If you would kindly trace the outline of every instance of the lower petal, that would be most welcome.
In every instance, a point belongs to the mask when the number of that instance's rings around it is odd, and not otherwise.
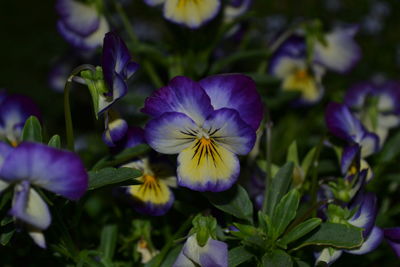
[[[372,230],[368,237],[364,240],[364,242],[360,248],[352,250],[346,250],[346,252],[351,254],[360,255],[368,253],[372,251],[378,247],[382,241],[383,239],[383,232],[380,228],[375,226]]]
[[[210,191],[217,192],[229,189],[237,180],[240,170],[240,164],[238,159],[235,154],[213,141],[213,145],[210,147],[207,145],[198,144],[198,141],[191,144],[191,145],[180,153],[178,157],[178,184],[196,191]]]
[[[47,229],[51,222],[51,216],[47,205],[35,190],[31,188],[28,182],[23,182],[15,186],[15,191],[14,195],[12,208],[10,212],[13,216],[22,221],[38,229],[42,230]]]

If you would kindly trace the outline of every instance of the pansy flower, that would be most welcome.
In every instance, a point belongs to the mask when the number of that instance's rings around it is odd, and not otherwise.
[[[386,139],[389,130],[394,127],[398,126],[400,123],[400,82],[389,81],[380,84],[369,82],[361,82],[353,86],[347,91],[344,102],[351,110],[362,122],[368,130],[377,134],[380,139],[380,145],[382,145]]]
[[[224,19],[227,21],[231,21],[236,18],[242,15],[246,12],[247,12],[251,5],[253,1],[251,0],[230,0],[228,4],[224,7]]]
[[[210,236],[209,238],[204,246],[200,246],[196,238],[196,234],[192,234],[194,235],[189,236],[176,260],[172,266],[175,267],[193,267],[197,266],[208,267],[228,267],[228,247],[226,243],[213,239]]]
[[[321,252],[316,254],[317,258],[316,262],[324,262],[330,265],[338,259],[344,252],[347,253],[357,255],[362,255],[370,252],[377,248],[383,239],[383,230],[376,226],[375,227],[375,222],[377,214],[377,199],[375,195],[371,193],[364,193],[360,192],[354,200],[349,206],[349,210],[355,211],[350,218],[346,220],[348,224],[358,227],[363,229],[363,234],[364,242],[359,248],[348,250],[338,250],[331,248],[324,248]]]
[[[174,195],[170,188],[171,187],[176,187],[176,177],[174,171],[168,163],[163,158],[155,158],[151,156],[144,156],[120,167],[133,168],[141,171],[142,175],[136,179],[141,183],[138,185],[134,185],[123,187],[122,190],[127,201],[131,203],[135,210],[143,214],[158,216],[164,215],[171,208],[174,201]],[[136,127],[130,127],[123,138],[118,142],[114,148],[116,153],[124,149],[136,147],[138,145],[145,144],[144,133],[143,129]]]
[[[14,194],[10,214],[18,221],[24,223],[31,236],[39,246],[45,247],[45,243],[44,238],[41,232],[49,227],[51,220],[50,210],[38,192],[36,188],[42,188],[72,200],[76,200],[82,196],[87,189],[88,183],[88,176],[82,163],[79,157],[74,153],[53,148],[37,143],[24,142],[14,148],[0,142],[0,169],[1,189],[3,190],[10,185],[14,185]]]
[[[84,3],[80,1],[72,0],[57,0],[56,5],[56,10],[60,18],[57,23],[57,29],[64,39],[76,48],[84,50],[91,50],[101,46],[104,36],[109,30],[109,25],[105,17],[99,11],[100,7],[93,3],[92,4]],[[102,3],[98,1],[95,3]]]
[[[354,116],[346,105],[332,102],[327,106],[325,114],[325,120],[328,128],[331,133],[335,136],[347,142],[349,146],[357,144],[361,147],[361,157],[363,158],[368,156],[378,151],[379,149],[379,137],[375,134],[368,131],[366,129],[359,120]],[[352,148],[344,148],[346,150]],[[348,153],[352,152],[345,152]]]
[[[350,71],[358,62],[361,58],[361,50],[358,44],[355,42],[354,37],[357,32],[359,27],[356,25],[352,26],[346,27],[340,27],[336,28],[331,32],[324,35],[324,42],[316,42],[314,49],[313,61],[333,71],[340,73],[346,73]]]
[[[0,140],[6,141],[10,143],[14,146],[18,145],[21,140],[21,136],[24,125],[29,116],[35,116],[39,118],[41,117],[40,114],[39,109],[35,103],[29,98],[21,95],[9,95],[4,91],[0,91]]]
[[[391,228],[388,228],[384,229],[384,236],[386,240],[389,244],[395,253],[398,258],[400,258],[400,227],[395,227]]]
[[[271,57],[269,68],[269,72],[273,75],[282,80],[281,88],[285,91],[297,91],[301,93],[301,99],[306,103],[312,103],[317,101],[322,97],[323,89],[321,82],[325,69],[318,64],[313,64],[311,61],[311,65],[307,63],[306,46],[305,37],[298,35],[292,35],[283,43]]]
[[[262,104],[254,83],[249,77],[237,74],[229,74],[227,75],[217,75],[206,78],[197,83],[188,78],[180,76],[172,79],[168,85],[153,93],[153,95],[146,99],[145,106],[142,111],[154,117],[145,127],[145,137],[149,145],[155,150],[164,154],[178,154],[178,167],[177,172],[179,185],[200,191],[212,191],[216,192],[225,190],[231,187],[238,177],[240,168],[240,164],[236,155],[244,155],[250,152],[255,142],[257,129],[262,118]]]
[[[163,9],[164,17],[168,20],[172,22],[186,26],[193,29],[198,28],[215,17],[218,14],[221,4],[220,0],[144,0],[148,5],[153,6],[160,4],[163,4]]]

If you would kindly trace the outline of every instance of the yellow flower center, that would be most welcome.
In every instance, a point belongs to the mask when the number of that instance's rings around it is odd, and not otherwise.
[[[309,79],[309,75],[307,70],[303,69],[302,70],[298,70],[295,74],[295,78],[298,80],[305,80]]]

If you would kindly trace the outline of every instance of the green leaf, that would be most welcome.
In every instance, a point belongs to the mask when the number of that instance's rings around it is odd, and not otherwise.
[[[362,233],[363,229],[354,226],[342,224],[332,223],[327,222],[321,224],[317,229],[303,239],[300,239],[301,243],[293,250],[297,250],[301,248],[309,245],[330,246],[337,248],[349,249],[356,248],[362,245],[363,241]]]
[[[278,249],[279,250],[274,250],[271,252],[266,253],[262,258],[262,266],[267,267],[289,267],[293,266],[293,263],[291,258],[290,255],[283,251]]]
[[[400,146],[398,145],[400,142],[400,131],[394,135],[390,138],[386,142],[383,148],[379,154],[379,163],[390,162],[396,159],[397,159],[400,154]]]
[[[313,161],[315,154],[317,150],[316,147],[314,147],[307,153],[303,160],[301,164],[301,167],[303,171],[305,176],[309,175],[308,174],[308,171]]]
[[[102,230],[101,234],[101,238],[99,251],[103,252],[102,253],[102,258],[106,259],[107,260],[111,260],[113,259],[116,247],[117,239],[118,229],[117,225],[113,224],[115,225],[105,225]]]
[[[312,218],[298,225],[281,239],[281,240],[278,241],[280,246],[281,246],[286,249],[287,244],[288,244],[302,237],[310,232],[320,225],[323,221],[319,218]]]
[[[286,161],[288,162],[292,162],[297,166],[299,166],[299,160],[298,155],[297,142],[295,141],[294,140],[290,146],[289,146],[288,150],[287,157]]]
[[[81,76],[85,81],[87,85],[91,95],[93,104],[94,112],[96,119],[98,119],[98,115],[99,109],[100,98],[104,93],[108,92],[108,89],[104,81],[103,76],[103,72],[101,67],[97,66],[95,70],[96,71],[90,70],[85,70],[81,72]]]
[[[170,250],[165,259],[162,263],[160,267],[169,267],[173,265],[173,264],[176,260],[183,247],[183,245],[179,245]]]
[[[214,206],[219,209],[240,219],[246,220],[251,223],[253,222],[253,207],[248,195],[246,191],[243,187],[237,185],[226,191],[215,193],[203,193],[210,202]]]
[[[53,135],[51,139],[49,140],[48,145],[49,146],[56,148],[61,148],[61,140],[59,135]]]
[[[249,252],[242,246],[239,246],[229,250],[228,255],[228,266],[233,267],[235,267],[245,262],[250,260],[253,256],[253,254]]]
[[[135,158],[148,152],[151,150],[149,146],[145,144],[141,144],[134,147],[123,150],[123,151],[115,156],[109,157],[111,156],[108,156],[104,158],[99,161],[93,166],[92,170],[98,170],[103,168],[106,167],[116,166]]]
[[[110,168],[105,168],[98,171],[91,171],[87,174],[89,174],[89,185],[88,189],[93,190],[105,186],[112,185],[116,186],[117,185],[130,185],[139,184],[141,183],[133,178],[141,176],[141,172],[138,170],[130,168],[114,168],[108,167]]]
[[[280,200],[274,211],[273,215],[271,219],[271,224],[273,228],[274,235],[273,239],[279,237],[285,230],[291,221],[295,218],[300,199],[300,193],[295,189],[293,189]]]
[[[22,133],[22,140],[25,141],[36,142],[41,143],[42,141],[42,129],[39,121],[35,116],[31,116],[26,120]]]
[[[280,199],[285,195],[289,188],[291,183],[294,165],[292,162],[287,162],[283,167],[282,166],[272,180],[271,184],[268,190],[266,198],[267,198],[266,211],[267,215],[271,217],[274,211],[275,206],[279,199]]]

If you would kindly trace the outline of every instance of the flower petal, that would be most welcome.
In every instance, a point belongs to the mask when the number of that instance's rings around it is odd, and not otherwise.
[[[368,253],[374,250],[379,246],[383,239],[383,230],[378,227],[374,226],[372,230],[368,236],[364,241],[361,247],[357,249],[350,250],[346,250],[346,252],[351,254],[360,255]]]
[[[343,150],[341,161],[341,171],[343,175],[347,174],[347,173],[350,169],[351,166],[354,161],[359,162],[360,160],[360,156],[359,151],[360,153],[360,146],[357,144],[353,144],[355,145],[350,145],[345,147]]]
[[[147,114],[156,117],[166,112],[180,112],[185,114],[199,125],[202,125],[206,118],[213,110],[210,99],[204,90],[198,83],[186,77],[178,76],[171,80],[168,86],[162,88],[153,93],[151,96],[146,99],[144,108],[141,111]]]
[[[374,87],[375,87],[372,83],[368,82],[361,82],[354,85],[347,90],[344,100],[344,102],[349,108],[354,109],[361,110],[364,105],[367,97],[374,92]]]
[[[203,267],[228,267],[228,247],[226,243],[209,238],[207,242],[203,247],[199,246],[197,242],[196,235],[194,234],[189,237],[186,242],[183,248],[183,252],[185,256],[194,262]]]
[[[51,216],[48,207],[44,201],[34,189],[30,188],[29,182],[25,181],[15,186],[15,191],[13,201],[12,208],[10,212],[13,216],[22,221],[38,229],[42,230],[47,229],[51,222]]]
[[[155,6],[163,3],[167,0],[144,0],[145,3],[150,6]]]
[[[316,43],[314,49],[314,53],[315,61],[322,65],[335,71],[341,73],[345,73],[351,70],[355,65],[361,58],[361,50],[357,43],[355,42],[354,37],[358,30],[358,26],[353,26],[346,28],[337,28],[332,32],[325,35],[325,39],[327,43],[325,47],[322,43]]]
[[[178,157],[178,167],[177,171],[178,175],[178,184],[196,191],[210,191],[217,192],[229,189],[237,180],[240,170],[240,164],[235,154],[230,151],[223,146],[215,142],[210,139],[203,142],[203,139],[199,139],[181,152]]]
[[[323,262],[327,264],[328,266],[334,263],[343,253],[343,251],[342,250],[338,250],[331,248],[323,248],[321,252],[317,253],[316,254],[316,266],[321,262]]]
[[[0,171],[0,175],[6,182],[28,181],[35,185],[39,186],[70,199],[77,199],[83,195],[87,189],[88,183],[88,176],[80,159],[76,154],[46,146],[41,144],[35,143],[24,142],[14,149],[5,160],[3,167]]]
[[[148,122],[145,128],[145,138],[149,145],[155,150],[161,153],[168,154],[177,154],[189,146],[193,142],[198,128],[193,120],[184,114],[176,112],[168,112]]]
[[[183,248],[172,266],[173,267],[197,267],[197,265],[191,260],[188,257],[187,258],[183,252]]]
[[[395,227],[391,228],[388,228],[384,229],[384,232],[385,238],[389,239],[393,241],[399,242],[400,244],[400,227]]]
[[[34,230],[36,231],[29,231],[29,234],[31,238],[32,238],[35,243],[35,244],[44,249],[46,248],[46,243],[44,235],[41,231]]]
[[[364,229],[363,234],[364,237],[368,236],[374,226],[377,213],[377,200],[376,196],[372,193],[366,193],[356,198],[355,202],[351,205],[353,209],[358,207],[358,210],[348,222],[353,225]]]
[[[111,147],[115,146],[116,142],[120,141],[123,137],[124,138],[126,133],[128,129],[128,125],[126,121],[122,119],[119,118],[108,121],[108,119],[110,119],[108,115],[106,115],[106,128],[103,134],[103,140],[107,145]]]
[[[249,153],[255,144],[256,136],[255,130],[243,121],[236,110],[231,109],[227,108],[223,108],[213,112],[207,119],[203,125],[202,129],[208,133],[213,140],[219,145],[223,146],[227,149],[236,154],[243,155]]]
[[[366,132],[360,142],[361,150],[361,156],[364,158],[370,155],[379,151],[380,147],[379,137],[375,134]]]
[[[250,7],[253,1],[251,0],[234,0],[229,2],[231,3],[227,5],[226,6],[224,9],[224,18],[228,20],[231,20],[236,18],[240,16],[246,12]]]
[[[1,168],[3,163],[6,157],[12,152],[13,148],[9,145],[5,143],[0,141],[0,170]]]
[[[215,17],[218,13],[221,5],[220,0],[204,0],[190,1],[170,0],[166,0],[164,7],[164,17],[169,20],[173,22],[187,26],[191,28],[197,28]]]
[[[254,130],[257,130],[263,117],[263,107],[261,98],[257,91],[255,82],[248,76],[240,74],[226,74],[224,75],[216,75],[208,77],[200,81],[199,83],[204,89],[211,100],[211,103],[214,109],[229,108],[237,110],[244,121],[248,124],[253,127]]]
[[[55,7],[58,14],[60,15],[64,25],[71,31],[83,37],[87,36],[91,34],[98,28],[100,23],[99,18],[99,14],[94,6],[86,5],[78,1],[70,0],[58,0]]]

